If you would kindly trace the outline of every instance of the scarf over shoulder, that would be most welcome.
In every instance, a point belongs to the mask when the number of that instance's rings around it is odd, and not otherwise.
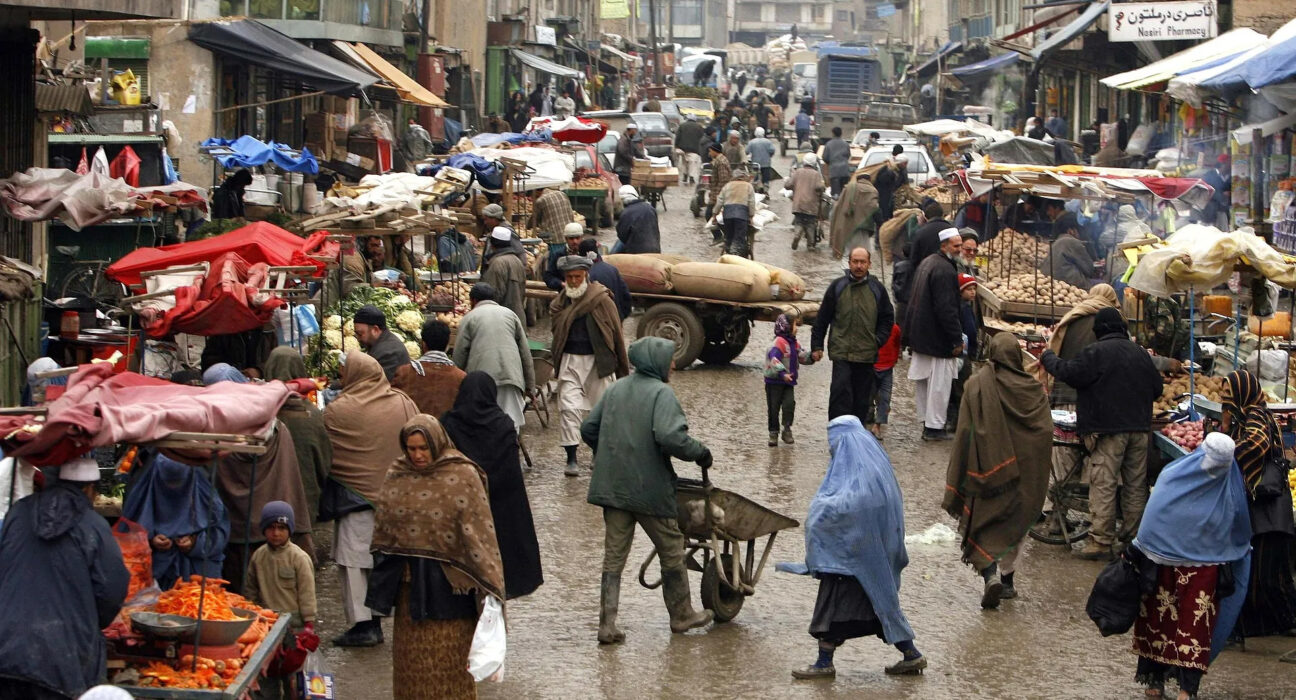
[[[393,462],[382,485],[376,508],[372,550],[386,554],[427,558],[441,562],[447,580],[457,595],[475,591],[479,598],[486,594],[505,599],[503,569],[487,492],[485,475],[480,468],[456,449],[440,423],[430,415],[418,414],[403,425],[397,448],[414,432],[424,435],[433,454],[433,463],[425,468],[417,467],[403,454]]]
[[[987,345],[989,364],[976,372],[966,383],[947,473],[943,508],[959,521],[964,560],[980,571],[1010,553],[1040,516],[1051,468],[1052,422],[1048,401],[1039,382],[1023,370],[1021,352],[1015,335],[1000,332]]]
[[[345,385],[340,396],[325,408],[324,419],[331,443],[333,460],[330,477],[373,503],[377,500],[387,467],[402,454],[396,429],[418,413],[416,405],[404,394],[391,388],[381,366],[374,358],[361,352],[352,352],[347,354],[343,376]]]
[[[1081,318],[1094,315],[1103,308],[1115,308],[1119,310],[1117,294],[1110,284],[1101,283],[1094,286],[1089,290],[1086,298],[1071,308],[1060,320],[1054,330],[1048,344],[1049,349],[1060,355],[1064,341],[1072,323]],[[1032,359],[1026,369],[1036,377],[1044,386],[1046,390],[1051,386],[1051,379],[1041,363]]]

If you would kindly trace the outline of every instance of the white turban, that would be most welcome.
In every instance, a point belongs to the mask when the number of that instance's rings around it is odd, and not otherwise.
[[[942,243],[952,238],[961,238],[961,235],[957,228],[950,227],[939,232],[939,239]]]

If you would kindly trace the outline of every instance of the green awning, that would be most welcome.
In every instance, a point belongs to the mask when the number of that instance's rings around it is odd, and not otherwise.
[[[86,37],[84,49],[86,59],[148,59],[150,55],[150,39],[141,37],[92,36]]]

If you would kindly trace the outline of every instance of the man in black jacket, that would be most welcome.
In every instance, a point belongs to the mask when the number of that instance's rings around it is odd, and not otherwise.
[[[957,273],[953,259],[961,248],[961,236],[956,228],[950,227],[939,233],[940,249],[920,262],[915,273],[906,318],[902,323],[902,344],[913,350],[908,376],[914,383],[916,414],[923,424],[922,440],[948,440],[952,437],[945,429],[946,411],[954,379],[957,373],[957,364],[965,343],[962,330]]]
[[[685,183],[697,183],[700,177],[700,171],[702,160],[702,143],[704,136],[703,126],[691,118],[686,118],[676,129],[675,148],[679,150],[684,154],[683,161],[684,168],[683,177]]]
[[[632,310],[632,299],[628,286],[616,267],[604,261],[599,251],[599,245],[597,240],[593,238],[587,238],[580,242],[577,254],[591,259],[593,263],[588,274],[589,281],[600,283],[610,291],[618,310],[618,314],[623,321],[629,316]]]
[[[622,185],[618,192],[624,207],[616,226],[618,242],[612,249],[612,253],[636,254],[661,252],[658,219],[653,205],[640,197],[636,189],[630,185]]]
[[[895,319],[891,302],[883,284],[869,273],[871,258],[867,248],[857,247],[849,252],[849,272],[831,283],[826,291],[813,327],[811,339],[812,359],[817,362],[823,357],[825,340],[831,325],[832,329],[827,345],[830,358],[833,364],[829,398],[829,419],[848,414],[857,416],[863,424],[868,425],[875,376],[874,369],[878,350],[887,342]]]
[[[1075,554],[1082,559],[1110,559],[1116,539],[1117,484],[1121,484],[1122,540],[1129,540],[1137,530],[1148,496],[1146,461],[1153,403],[1163,390],[1163,380],[1147,352],[1130,340],[1125,322],[1117,309],[1105,308],[1098,311],[1094,321],[1096,342],[1086,347],[1076,359],[1064,360],[1047,349],[1040,358],[1047,372],[1077,390],[1077,430],[1082,436],[1089,455],[1091,530],[1085,546]]]

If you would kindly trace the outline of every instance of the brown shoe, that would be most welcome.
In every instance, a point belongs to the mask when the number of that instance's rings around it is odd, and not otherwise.
[[[1102,544],[1091,537],[1086,539],[1084,546],[1081,549],[1073,551],[1073,556],[1079,559],[1097,561],[1110,561],[1112,558],[1112,550],[1110,546]]]

